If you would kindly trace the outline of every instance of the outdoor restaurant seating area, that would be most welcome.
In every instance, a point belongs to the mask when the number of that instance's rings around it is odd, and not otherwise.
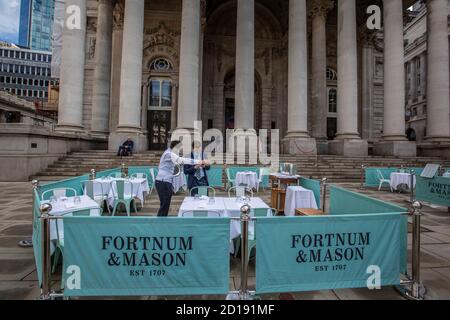
[[[147,295],[187,293],[187,289],[204,294],[228,294],[227,278],[228,268],[212,271],[218,262],[239,259],[247,266],[250,259],[254,260],[256,268],[256,289],[252,294],[366,287],[365,261],[371,256],[389,271],[381,280],[383,286],[400,285],[401,279],[407,278],[406,259],[407,212],[416,212],[419,208],[413,210],[388,203],[348,190],[328,184],[326,178],[321,181],[309,179],[296,174],[296,169],[288,165],[280,167],[279,172],[270,172],[269,168],[247,167],[212,167],[208,173],[210,187],[198,187],[195,195],[186,190],[186,177],[181,173],[175,177],[174,192],[184,197],[177,213],[168,218],[156,218],[154,213],[144,211],[146,201],[157,196],[153,190],[158,168],[150,167],[123,167],[89,174],[71,179],[42,185],[34,184],[34,205],[33,243],[40,285],[49,280],[45,270],[50,262],[52,272],[61,272],[61,295],[65,297],[88,296],[128,295],[132,292]],[[112,279],[93,281],[81,287],[69,286],[67,266],[75,265],[93,270],[83,251],[91,252],[89,256],[102,254],[94,249],[78,249],[92,246],[90,238],[100,237],[99,228],[121,237],[125,234],[135,240],[149,233],[167,236],[167,232],[177,234],[182,238],[196,233],[198,237],[189,236],[184,245],[192,250],[193,242],[198,249],[195,257],[206,263],[200,269],[211,273],[208,280],[192,269],[184,270],[187,283],[169,276],[149,286],[146,281],[130,283],[131,289],[125,292],[114,286]],[[363,168],[361,188],[379,188],[390,173],[391,179],[397,174],[421,173],[424,169],[386,168]],[[156,260],[164,267],[186,263],[186,253],[178,253],[175,258]],[[98,267],[105,262],[123,268],[118,262],[114,262],[115,253],[110,253],[109,260],[98,260]],[[347,243],[343,235],[353,230],[361,243],[355,244],[356,238]],[[319,273],[318,269],[327,271],[342,267],[341,274]],[[125,261],[139,265],[135,257],[124,254]],[[291,250],[298,245],[302,248],[293,259]],[[239,294],[250,295],[248,288],[240,288]],[[120,268],[123,273],[113,275],[119,278],[131,271]],[[398,179],[399,183],[408,186],[407,180]],[[78,233],[73,231],[73,226],[82,227]],[[212,260],[210,264],[205,262],[206,255]],[[162,267],[154,272],[166,272]],[[45,232],[48,227],[48,244]],[[317,246],[324,250],[313,251]],[[104,236],[101,243],[106,247]],[[380,257],[377,252],[386,252]],[[173,230],[175,224],[179,229]]]

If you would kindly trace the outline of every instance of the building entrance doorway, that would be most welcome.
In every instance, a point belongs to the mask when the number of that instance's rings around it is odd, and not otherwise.
[[[149,110],[148,113],[148,134],[150,150],[166,150],[168,143],[169,133],[171,129],[171,111],[163,111]]]

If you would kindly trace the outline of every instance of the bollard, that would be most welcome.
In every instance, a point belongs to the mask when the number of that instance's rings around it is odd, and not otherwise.
[[[412,281],[411,294],[414,299],[419,300],[423,300],[423,294],[424,288],[420,281],[420,258],[421,252],[420,248],[421,238],[421,214],[422,204],[416,200],[412,205],[411,213],[413,220],[413,227],[412,250]]]
[[[247,204],[241,207],[241,268],[241,285],[239,293],[239,300],[249,300],[250,298],[248,287],[248,262],[249,258],[248,245],[249,235],[248,233],[249,229],[250,215],[251,207]]]
[[[360,188],[361,190],[364,189],[365,172],[365,167],[366,169],[365,165],[361,165],[361,171],[360,184]]]
[[[38,180],[32,180],[31,185],[32,183],[33,193],[32,198],[33,204],[33,209],[36,201],[36,193],[37,195],[40,187],[39,182]],[[19,242],[19,246],[24,247],[30,247],[32,243],[32,238],[28,238],[30,239],[23,240]],[[30,220],[34,222],[35,218],[35,214],[34,209],[32,211],[32,220]]]
[[[415,178],[415,172],[416,171],[412,170],[410,172],[410,203],[413,204],[415,200],[415,190],[414,186]]]
[[[42,227],[41,233],[42,249],[42,279],[41,300],[49,300],[51,293],[51,263],[50,240],[50,219],[49,219],[52,208],[51,204],[47,203],[43,203],[40,208],[41,214],[40,218]]]
[[[121,166],[121,177],[124,178],[128,178],[129,176],[129,170],[128,165],[127,167],[125,163],[122,163]]]
[[[96,173],[95,169],[91,169],[90,172],[89,179],[91,180],[95,180],[96,178]]]
[[[326,211],[326,202],[327,184],[327,179],[328,178],[324,177],[321,182],[322,186],[322,210],[324,214]]]
[[[421,214],[422,204],[418,201],[414,201],[409,211],[409,215],[413,220],[412,245],[412,276],[407,276],[408,280],[401,282],[401,287],[398,288],[399,292],[403,295],[408,299],[413,300],[423,300],[426,290],[421,282],[420,271],[421,266],[420,265],[421,251],[420,247],[421,241]]]

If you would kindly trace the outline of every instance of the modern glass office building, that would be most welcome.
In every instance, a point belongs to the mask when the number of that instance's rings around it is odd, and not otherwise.
[[[51,39],[54,15],[54,8],[55,0],[21,0],[19,37],[19,44],[20,46],[34,50],[45,51],[51,51],[51,45],[52,47]]]

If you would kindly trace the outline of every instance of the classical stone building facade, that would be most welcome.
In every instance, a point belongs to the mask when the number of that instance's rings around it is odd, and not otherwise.
[[[284,152],[294,154],[331,153],[351,156],[367,154],[371,145],[376,154],[410,156],[416,155],[416,144],[405,139],[404,14],[413,1],[391,0],[154,0],[65,0],[66,9],[75,4],[82,10],[81,30],[64,28],[61,70],[58,130],[80,132],[108,140],[110,149],[115,149],[128,135],[135,140],[139,151],[164,148],[171,130],[178,128],[192,129],[195,120],[201,120],[205,129],[279,129]],[[431,60],[428,70],[428,82],[433,84],[434,100],[428,102],[428,111],[432,110],[428,142],[441,143],[450,137],[447,17],[447,0],[429,0],[427,17],[430,24],[427,60]],[[366,11],[373,4],[382,8],[383,30],[368,30],[366,23],[370,15]]]
[[[420,144],[426,142],[427,134],[427,38],[427,7],[425,1],[419,1],[413,8],[413,17],[409,23],[405,26],[405,59],[406,81],[406,102],[407,128],[412,132],[412,137]],[[448,7],[448,14],[450,17],[450,4]],[[450,27],[447,34],[450,36]]]

